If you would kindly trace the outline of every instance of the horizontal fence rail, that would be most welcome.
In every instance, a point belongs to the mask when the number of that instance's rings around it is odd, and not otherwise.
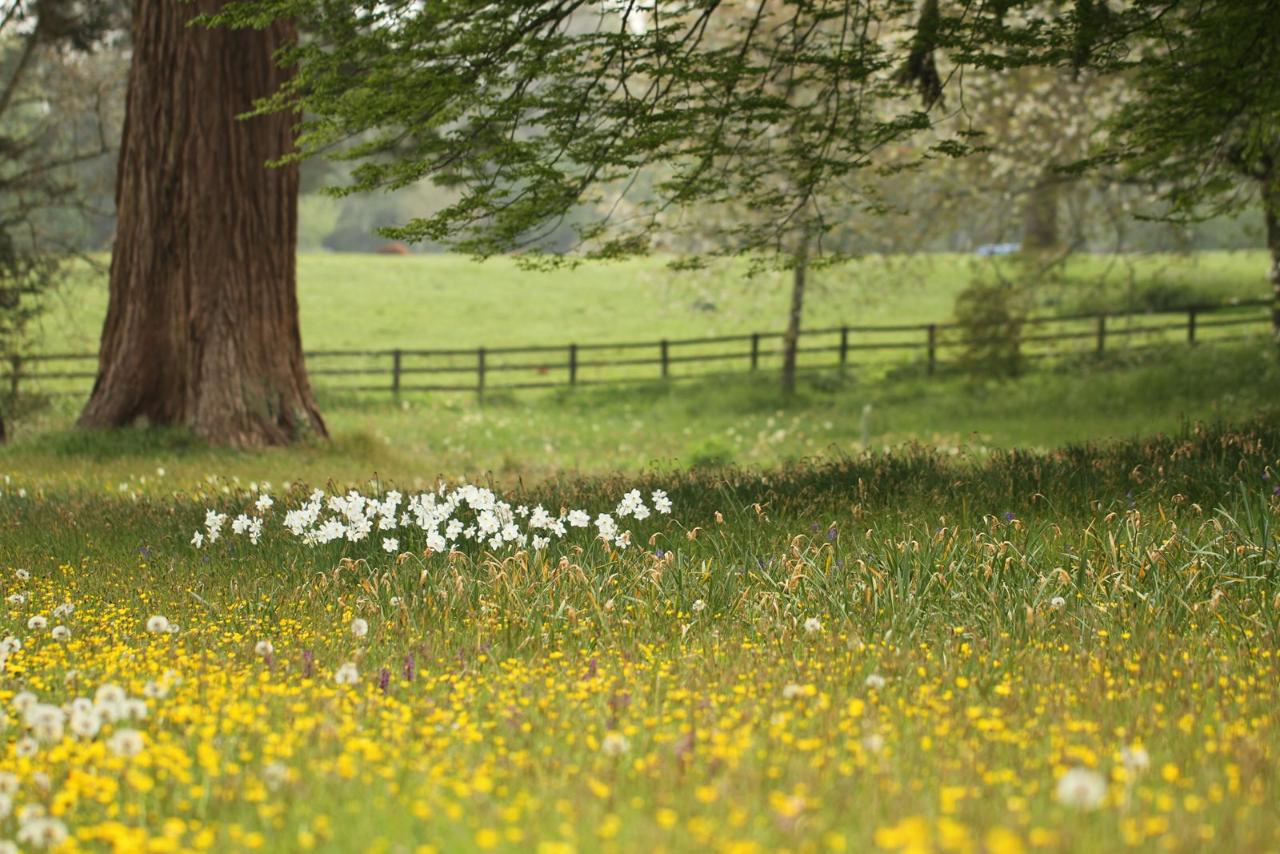
[[[306,352],[308,373],[319,391],[403,394],[425,392],[485,392],[704,378],[781,369],[785,335],[780,332],[755,332],[695,338],[440,349],[320,350]],[[1034,360],[1100,355],[1114,349],[1136,350],[1182,342],[1191,346],[1238,340],[1272,322],[1270,299],[1256,299],[1163,311],[1123,314],[1080,314],[1030,317],[1022,320],[1016,337],[974,334],[974,329],[954,323],[828,326],[802,329],[797,348],[800,372],[854,369],[887,370],[913,364],[930,377],[969,348],[1016,342],[1021,359]],[[11,357],[0,377],[0,388],[15,396],[24,391],[45,395],[86,396],[96,374],[96,353],[56,353]]]

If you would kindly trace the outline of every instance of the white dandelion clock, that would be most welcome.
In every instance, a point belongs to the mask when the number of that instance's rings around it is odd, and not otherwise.
[[[263,781],[270,790],[275,791],[281,788],[288,782],[289,772],[288,766],[280,762],[276,761],[264,766],[262,772]]]
[[[12,706],[17,713],[21,715],[25,715],[29,709],[38,703],[38,697],[33,693],[29,691],[21,691],[13,697],[11,702]]]
[[[96,710],[105,720],[113,723],[122,719],[126,715],[125,704],[128,699],[127,695],[122,688],[113,684],[107,683],[100,686],[95,693],[93,702]]]
[[[359,673],[356,665],[352,662],[346,662],[337,669],[334,674],[334,680],[337,685],[353,685],[359,682]]]
[[[42,743],[51,744],[61,741],[63,737],[66,720],[66,714],[60,707],[44,703],[36,703],[29,707],[24,714],[24,721],[35,738]]]
[[[40,817],[31,820],[21,825],[16,836],[18,842],[34,848],[47,849],[53,849],[62,845],[68,838],[68,832],[64,823],[58,819],[49,817]]]
[[[604,737],[601,744],[601,749],[604,754],[611,756],[618,756],[630,751],[630,741],[625,735],[619,732],[609,732]]]
[[[91,740],[96,737],[100,730],[103,722],[102,717],[98,711],[91,707],[87,710],[79,710],[73,711],[69,719],[69,728],[76,737],[83,740]]]
[[[168,619],[162,615],[154,615],[146,621],[146,629],[148,632],[158,634],[171,632],[171,625]]]
[[[1124,749],[1121,754],[1122,763],[1126,770],[1132,774],[1139,774],[1149,769],[1151,761],[1148,752],[1140,746],[1132,746]]]
[[[1077,767],[1068,771],[1059,778],[1056,787],[1056,797],[1059,803],[1076,809],[1091,810],[1098,808],[1106,798],[1107,786],[1105,778],[1099,773],[1093,770],[1081,767]]]
[[[145,747],[145,742],[142,734],[135,729],[120,729],[113,734],[107,742],[107,748],[114,755],[123,758],[131,758],[141,753]]]
[[[121,704],[127,699],[127,695],[123,688],[117,685],[110,683],[104,683],[95,691],[94,700],[95,705],[112,704]]]

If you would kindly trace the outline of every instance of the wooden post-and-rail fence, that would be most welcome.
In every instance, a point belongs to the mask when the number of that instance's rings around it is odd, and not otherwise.
[[[395,397],[411,392],[473,392],[686,379],[762,370],[769,359],[782,357],[783,332],[753,332],[743,334],[638,342],[486,347],[457,349],[328,350],[307,352],[308,371],[321,391],[388,392]],[[1238,340],[1233,328],[1270,326],[1272,300],[1260,299],[1137,314],[1087,314],[1035,317],[1024,320],[1018,342],[1024,358],[1037,359],[1105,353],[1118,341],[1129,350],[1181,342],[1192,345]],[[999,340],[976,337],[956,323],[852,325],[802,329],[798,354],[805,359],[800,371],[844,369],[855,361],[866,368],[915,361],[926,376],[933,376],[944,363],[943,353]],[[42,395],[87,395],[95,375],[96,353],[10,355],[2,376],[9,395],[15,398],[26,385]]]

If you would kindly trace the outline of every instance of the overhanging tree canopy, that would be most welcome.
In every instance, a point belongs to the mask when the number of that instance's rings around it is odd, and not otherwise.
[[[1057,8],[1026,2],[983,5],[972,19],[956,14],[943,18],[941,42],[953,49],[956,60],[996,67],[1054,65],[1129,78],[1131,93],[1107,119],[1108,143],[1067,169],[1079,171],[1101,164],[1120,168],[1130,179],[1147,181],[1164,207],[1146,212],[1148,216],[1171,219],[1194,219],[1235,211],[1260,201],[1265,219],[1274,297],[1273,328],[1280,336],[1280,4],[1267,0],[1077,0]]]
[[[725,227],[723,246],[732,251],[773,249],[790,258],[830,227],[831,198],[875,204],[861,178],[881,153],[935,124],[929,108],[972,67],[994,71],[1039,65],[1127,76],[1135,81],[1134,98],[1112,111],[1108,147],[1075,165],[1118,164],[1160,190],[1168,206],[1154,215],[1198,215],[1241,204],[1241,189],[1252,187],[1267,213],[1280,325],[1280,145],[1280,6],[1267,0],[1011,0],[977,3],[954,0],[607,0],[546,0],[330,3],[319,0],[259,0],[229,4],[219,22],[254,27],[285,17],[297,20],[313,38],[281,55],[298,73],[261,108],[306,110],[298,157],[327,152],[359,163],[345,192],[399,187],[428,177],[461,189],[460,202],[394,230],[402,239],[430,238],[483,254],[537,244],[538,232],[595,192],[610,211],[640,173],[661,175],[606,233],[599,222],[582,233],[595,254],[607,256],[642,250],[653,227],[672,228],[676,209],[731,201],[753,214]],[[966,153],[972,140],[963,133],[936,139],[923,156]],[[924,100],[904,99],[909,84]],[[890,158],[889,169],[910,165]]]
[[[816,0],[725,3],[690,0],[675,2],[410,2],[337,4],[282,0],[234,4],[217,20],[261,26],[284,16],[297,21],[311,37],[282,56],[297,72],[261,109],[305,112],[297,157],[332,151],[358,163],[347,191],[394,189],[428,178],[461,191],[457,203],[383,233],[396,239],[441,241],[480,254],[535,248],[584,200],[607,213],[578,229],[590,255],[609,258],[647,250],[653,232],[689,229],[712,238],[717,251],[752,252],[757,260],[781,259],[795,270],[784,348],[782,389],[792,391],[807,265],[849,204],[876,205],[865,171],[886,151],[931,124],[926,108],[937,97],[926,50],[915,50],[916,0],[853,3]],[[957,153],[965,146],[952,138],[933,147],[925,156]],[[700,215],[716,205],[732,205],[739,215],[725,218]],[[926,104],[921,107],[912,94],[917,80],[925,80]]]
[[[723,244],[735,250],[779,249],[792,256],[797,232],[820,241],[831,194],[863,200],[860,171],[876,163],[876,154],[930,124],[925,108],[905,97],[900,71],[917,13],[915,0],[876,2],[617,2],[365,2],[334,4],[297,0],[232,4],[220,20],[258,25],[287,16],[312,36],[283,57],[297,72],[265,109],[305,109],[298,156],[340,150],[337,156],[358,161],[349,190],[393,189],[427,178],[462,189],[459,202],[395,230],[398,239],[446,241],[481,254],[537,245],[540,232],[594,193],[610,211],[646,168],[653,177],[604,231],[597,226],[582,233],[596,255],[611,256],[643,249],[652,226],[676,227],[674,211],[696,204],[731,202],[754,213],[722,229]]]

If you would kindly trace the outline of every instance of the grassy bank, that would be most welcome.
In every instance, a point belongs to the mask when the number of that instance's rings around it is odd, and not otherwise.
[[[334,441],[252,453],[211,449],[180,432],[134,430],[100,436],[71,429],[76,408],[67,401],[19,420],[17,440],[0,450],[0,473],[32,486],[73,482],[94,491],[141,491],[185,489],[211,475],[281,483],[287,480],[362,482],[374,473],[408,485],[431,483],[439,476],[533,482],[559,476],[683,469],[730,464],[757,467],[923,442],[950,453],[983,454],[988,448],[1045,448],[1089,440],[1122,439],[1178,430],[1185,422],[1248,418],[1260,412],[1274,412],[1280,369],[1271,344],[1259,343],[1189,349],[1184,346],[1073,363],[1008,381],[977,381],[954,375],[931,378],[911,373],[862,381],[857,373],[808,375],[795,399],[780,398],[772,376],[747,377],[704,384],[677,383],[518,396],[420,395],[397,405],[383,397],[323,399]]]

